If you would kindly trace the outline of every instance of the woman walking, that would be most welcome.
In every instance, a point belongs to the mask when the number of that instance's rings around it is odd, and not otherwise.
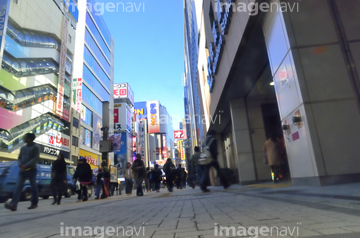
[[[53,193],[54,201],[51,205],[56,205],[54,204],[60,205],[62,196],[64,190],[64,186],[67,182],[67,166],[63,155],[59,154],[57,157],[57,160],[54,161],[52,165],[52,171],[51,173],[52,177],[52,181],[51,181]]]

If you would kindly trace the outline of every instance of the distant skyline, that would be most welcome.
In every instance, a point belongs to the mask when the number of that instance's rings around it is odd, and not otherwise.
[[[135,101],[155,100],[159,100],[162,105],[166,107],[171,117],[173,117],[173,125],[174,129],[178,129],[179,125],[178,119],[184,117],[184,105],[182,76],[184,72],[184,47],[183,24],[183,4],[181,0],[135,0],[131,1],[125,0],[95,0],[100,4],[93,7],[97,14],[103,14],[104,19],[114,39],[115,57],[115,83],[128,82],[134,92]]]

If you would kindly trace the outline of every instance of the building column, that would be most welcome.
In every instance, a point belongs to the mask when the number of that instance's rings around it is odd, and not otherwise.
[[[238,170],[239,180],[240,184],[247,184],[253,182],[257,180],[256,170],[251,143],[250,130],[248,123],[248,118],[246,106],[244,99],[235,99],[230,101],[230,107],[232,127],[232,132],[235,150],[235,158],[237,159],[236,163]]]
[[[335,1],[320,0],[316,1],[300,1],[298,11],[290,12],[274,11],[268,12],[263,23],[263,29],[273,78],[275,86],[281,120],[283,125],[289,125],[288,129],[284,131],[291,175],[294,184],[302,184],[321,185],[329,183],[335,183],[355,178],[359,178],[360,168],[357,163],[360,128],[360,117],[354,85],[352,72],[356,71],[356,67],[348,67],[349,52],[344,50],[344,44],[358,61],[360,54],[358,54],[360,34],[352,29],[359,28],[360,24],[351,20],[358,16],[355,4],[359,5],[359,1]],[[277,0],[273,0],[272,3],[280,2]],[[291,5],[297,1],[290,1]],[[294,117],[299,122],[294,122]]]

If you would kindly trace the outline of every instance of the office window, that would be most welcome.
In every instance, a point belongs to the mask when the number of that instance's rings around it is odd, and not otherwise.
[[[72,145],[78,147],[78,138],[74,136],[72,136]]]
[[[73,127],[78,128],[79,128],[79,120],[77,118],[73,117]]]

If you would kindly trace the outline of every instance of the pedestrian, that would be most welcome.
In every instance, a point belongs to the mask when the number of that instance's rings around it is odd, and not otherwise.
[[[133,182],[134,175],[133,174],[133,169],[132,171],[130,162],[127,162],[126,166],[123,172],[125,180],[125,191],[128,197],[129,196],[132,194]]]
[[[110,195],[108,191],[110,190],[110,171],[105,160],[103,161],[102,161],[101,165],[103,172],[104,179],[105,185],[104,183],[105,189],[105,195],[108,196]]]
[[[53,194],[54,201],[53,201],[52,205],[56,205],[54,204],[60,205],[62,196],[63,194],[64,188],[67,182],[67,166],[64,157],[64,155],[60,153],[57,157],[57,160],[54,161],[52,165],[51,173],[51,177],[52,177],[51,183]]]
[[[273,178],[274,183],[277,183],[280,179],[279,175],[280,176],[282,165],[283,167],[283,162],[282,149],[275,132],[269,134],[268,138],[265,142],[263,148],[264,156],[264,160],[270,167],[272,175],[272,180]]]
[[[100,167],[96,176],[95,193],[95,199],[99,199],[99,198],[103,199],[107,198],[106,191],[104,176],[104,172],[102,167]],[[101,191],[101,195],[100,197],[100,193]]]
[[[88,199],[88,197],[87,186],[91,183],[92,179],[92,171],[90,165],[87,163],[85,158],[81,158],[78,162],[78,163],[77,167],[73,176],[73,179],[79,181],[80,183],[80,189],[78,195],[78,201],[87,201]]]
[[[152,190],[158,192],[160,192],[160,186],[162,174],[161,170],[159,169],[159,165],[157,164],[155,164],[154,169],[152,171],[151,177],[152,177],[151,181],[152,185]]]
[[[148,166],[146,169],[145,183],[146,191],[149,192],[151,191],[151,184],[152,174],[151,174],[152,172]]]
[[[18,166],[20,167],[20,171],[18,175],[16,188],[12,197],[12,201],[4,204],[5,208],[16,212],[17,208],[25,181],[28,179],[30,183],[31,189],[31,206],[27,209],[33,209],[37,208],[38,204],[38,189],[36,181],[37,173],[37,165],[39,158],[40,150],[37,144],[34,142],[35,138],[35,134],[31,133],[26,133],[24,136],[24,142],[27,144],[20,149],[20,153],[18,157]]]
[[[176,169],[175,172],[175,182],[177,189],[183,189],[183,176],[182,165],[180,164],[178,164]]]
[[[143,196],[143,192],[142,187],[143,181],[146,175],[145,167],[144,163],[141,159],[141,154],[136,154],[136,159],[133,164],[132,167],[132,168],[134,172],[134,177],[137,189],[137,196]]]
[[[199,164],[200,155],[201,155],[200,151],[200,147],[196,146],[194,148],[194,153],[191,158],[190,164],[191,170],[191,175],[195,177],[192,178],[193,184],[193,188],[195,187],[196,181],[196,177],[200,185],[200,182],[202,179],[204,169],[202,165]],[[190,175],[190,170],[189,172],[189,177]]]
[[[163,169],[166,175],[166,184],[169,192],[172,192],[173,190],[173,183],[175,172],[175,166],[170,158],[168,158],[166,163],[165,164]]]
[[[182,176],[181,175],[182,181],[182,187],[185,188],[186,188],[186,184],[187,178],[188,176],[186,170],[185,172],[185,168],[182,168],[182,172],[181,170]]]
[[[204,192],[209,192],[211,191],[207,189],[207,185],[209,180],[209,176],[210,168],[214,167],[220,179],[222,185],[223,185],[224,189],[228,188],[230,185],[226,180],[221,171],[219,164],[217,160],[218,151],[217,146],[217,142],[215,136],[216,133],[215,130],[210,130],[207,134],[206,140],[205,142],[205,146],[208,147],[212,158],[212,160],[209,164],[205,165],[204,166],[204,172],[201,179],[200,186],[201,190]]]

